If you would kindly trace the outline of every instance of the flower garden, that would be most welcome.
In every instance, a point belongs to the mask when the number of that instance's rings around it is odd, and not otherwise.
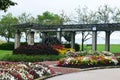
[[[120,57],[115,57],[114,54],[113,54],[109,52],[104,51],[100,52],[94,51],[85,52],[87,51],[79,52],[70,52],[70,51],[66,53],[66,57],[59,60],[58,65],[59,66],[66,67],[70,67],[85,68],[93,67],[106,66],[116,66],[120,64]]]
[[[26,56],[30,56],[31,55],[35,57],[36,58],[38,58],[34,56],[40,56],[47,55],[47,58],[49,54],[50,58],[54,58],[50,56],[52,55],[56,56],[63,55],[63,58],[57,59],[58,61],[57,66],[62,67],[80,68],[101,67],[99,66],[120,66],[120,57],[118,56],[116,56],[112,53],[104,51],[98,52],[100,51],[77,51],[76,53],[75,49],[69,48],[67,48],[62,45],[53,45],[49,46],[43,45],[32,45],[34,46],[27,45],[29,46],[25,45],[13,50],[13,55],[17,55],[19,57],[18,55],[25,54]],[[28,60],[34,59],[34,61],[32,62],[28,61],[27,62],[27,57],[25,57],[26,60],[21,62],[22,61],[15,62],[16,60],[12,62],[9,61],[11,60],[1,61],[0,64],[0,80],[35,80],[44,77],[48,77],[55,74],[56,73],[53,68],[50,67],[45,65],[41,64],[41,62],[33,58],[29,58]],[[44,56],[43,58],[45,58]]]
[[[43,76],[47,76],[55,73],[53,72],[55,71],[51,70],[48,66],[43,65],[39,63],[27,63],[13,62],[0,62],[0,80],[33,80]]]

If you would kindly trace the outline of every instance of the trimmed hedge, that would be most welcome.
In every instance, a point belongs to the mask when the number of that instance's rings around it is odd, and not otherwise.
[[[44,55],[57,55],[60,53],[58,51],[54,49],[50,46],[41,44],[37,45],[23,45],[18,48],[13,50],[13,54],[21,54],[34,55],[39,55],[37,54]]]
[[[14,43],[12,42],[8,43],[4,43],[0,44],[0,50],[13,50],[14,48]]]
[[[9,42],[11,43],[4,43],[0,44],[0,50],[14,50],[14,42]],[[26,42],[22,42],[19,44],[23,45],[27,45],[27,43]],[[35,43],[35,45],[36,45],[41,43]]]
[[[80,50],[80,45],[76,43],[75,44],[75,50],[78,51]],[[63,44],[65,48],[71,48],[71,44]]]
[[[49,61],[56,61],[62,58],[64,58],[64,56],[62,55],[32,55],[18,54],[14,55],[16,54],[12,55],[8,55],[3,58],[2,57],[2,61],[6,61],[19,62],[36,62]]]

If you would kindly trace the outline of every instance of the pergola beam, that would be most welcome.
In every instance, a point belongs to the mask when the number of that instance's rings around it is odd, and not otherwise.
[[[57,36],[60,41],[61,39],[61,32],[65,32],[67,31],[71,32],[71,47],[74,48],[75,44],[75,32],[78,31],[93,31],[92,38],[92,50],[96,50],[97,48],[97,31],[105,31],[106,33],[105,48],[106,51],[109,51],[110,49],[110,32],[113,31],[120,31],[120,23],[109,23],[101,24],[103,23],[99,24],[77,24],[61,25],[49,25],[51,26],[46,25],[42,25],[34,23],[24,23],[26,24],[22,24],[14,25],[16,29],[25,29],[27,30],[31,29],[38,30],[42,32],[57,32]],[[15,35],[15,48],[19,47],[20,45],[20,34],[17,32]],[[30,33],[29,34],[29,39],[32,39],[28,41],[28,44],[32,45],[34,44],[34,40],[33,37],[34,39],[34,34]],[[59,28],[62,30],[60,32],[56,30]],[[95,26],[95,30],[93,30],[94,28]]]

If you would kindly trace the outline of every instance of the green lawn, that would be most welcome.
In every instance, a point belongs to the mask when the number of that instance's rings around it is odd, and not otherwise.
[[[110,52],[116,53],[120,53],[120,44],[111,44],[110,47]],[[100,51],[105,51],[105,45],[103,44],[98,44],[97,46],[97,50]],[[85,46],[86,51],[87,50],[91,50],[92,49],[91,46],[86,46],[88,47]]]
[[[0,50],[0,60],[1,60],[5,57],[9,55],[12,55],[12,51],[4,50]]]
[[[34,62],[47,61],[54,61],[59,60],[59,59],[64,57],[64,55],[28,55],[22,54],[12,55],[12,51],[0,50],[0,61],[13,61],[17,62],[18,61],[30,62]]]
[[[2,60],[6,60],[10,61],[8,60],[13,61],[19,61],[17,60],[23,61],[21,60],[26,61],[38,61],[51,60],[57,60],[61,58],[62,57],[64,56],[55,56],[49,55],[51,56],[45,55],[40,55],[32,56],[34,55],[29,56],[25,55],[12,55],[12,51],[4,50],[0,50],[0,61]],[[120,44],[111,44],[110,47],[110,52],[116,53],[120,53]],[[97,46],[97,50],[100,51],[104,51],[105,49],[105,45],[101,44],[98,44]],[[83,47],[87,50],[91,50],[91,46],[86,47],[86,46]]]

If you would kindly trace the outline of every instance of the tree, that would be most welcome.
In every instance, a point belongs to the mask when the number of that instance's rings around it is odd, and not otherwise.
[[[35,23],[36,21],[36,19],[32,16],[30,15],[32,14],[22,13],[19,17],[18,15],[19,24],[28,23]]]
[[[45,12],[41,15],[39,15],[37,16],[37,20],[40,25],[44,25],[48,26],[53,25],[53,26],[57,25],[61,25],[62,24],[62,20],[60,16],[58,14],[54,14],[47,11]],[[56,35],[56,32],[49,32],[48,35]]]
[[[60,25],[61,23],[61,19],[59,15],[58,14],[54,14],[47,11],[45,12],[41,15],[39,15],[37,16],[38,22],[39,24],[44,25]]]
[[[18,20],[19,24],[30,23],[36,23],[36,19],[32,16],[30,15],[32,14],[22,13],[19,17],[18,15]],[[24,35],[25,32],[25,40],[27,43],[27,39],[28,33],[26,30],[22,30]]]
[[[71,33],[69,32],[65,32],[64,31],[63,36],[65,39],[65,40],[69,42],[70,45],[71,39]]]
[[[73,21],[75,22],[78,24],[87,24],[98,23],[99,21],[97,18],[96,12],[90,11],[89,12],[87,7],[85,7],[81,9],[81,8],[80,6],[77,10],[76,8],[77,17],[74,18],[77,19]],[[91,38],[91,37],[88,36],[93,34],[92,33],[88,31],[86,32],[87,31],[82,31],[82,37],[81,48],[82,52],[84,49],[83,44],[84,46],[84,42]],[[76,21],[76,20],[77,20],[78,21]]]
[[[114,12],[112,8],[106,5],[102,6],[104,7],[101,6],[99,7],[97,12],[99,21],[99,23],[110,23],[112,21],[112,17],[113,13]]]
[[[1,25],[0,30],[0,35],[4,37],[5,37],[6,41],[9,42],[10,42],[10,38],[14,38],[15,31],[13,25],[18,23],[18,19],[15,17],[13,17],[11,13],[7,13],[9,14],[2,16],[2,18],[0,22]]]
[[[116,9],[112,9],[114,10],[112,13],[112,21],[115,23],[120,23],[120,9],[114,8]]]
[[[8,7],[9,8],[11,6],[13,6],[17,4],[17,3],[14,2],[10,0],[0,0],[0,10],[2,10],[6,11]]]
[[[71,21],[69,17],[67,16],[63,10],[62,10],[60,15],[61,19],[61,23],[62,25],[65,24],[69,24],[70,20]],[[70,44],[71,40],[71,32],[62,32],[62,34],[65,40],[69,42]]]

